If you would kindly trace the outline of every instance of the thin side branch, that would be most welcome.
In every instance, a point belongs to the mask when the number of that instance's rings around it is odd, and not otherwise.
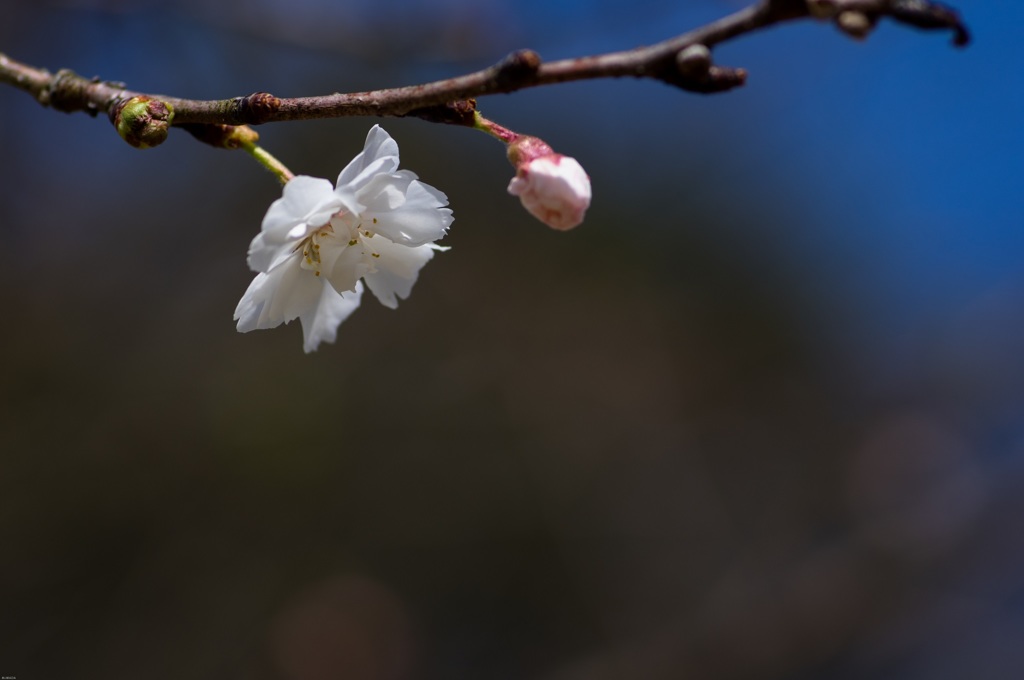
[[[882,16],[920,28],[952,30],[956,45],[967,44],[968,32],[955,11],[938,3],[922,0],[763,0],[757,4],[689,32],[651,46],[593,56],[543,63],[537,53],[522,49],[487,69],[457,77],[425,84],[372,91],[284,99],[264,92],[222,100],[195,100],[129,91],[123,83],[84,78],[65,69],[54,73],[17,62],[0,53],[0,81],[29,92],[41,105],[67,112],[105,113],[120,127],[119,113],[125,102],[137,98],[164,103],[172,113],[164,122],[169,125],[252,125],[281,121],[354,116],[414,116],[437,122],[471,125],[473,98],[575,80],[622,77],[652,78],[689,91],[706,93],[724,91],[745,83],[746,70],[712,65],[710,48],[723,42],[786,21],[809,18],[833,21],[840,29],[854,37],[864,37]]]

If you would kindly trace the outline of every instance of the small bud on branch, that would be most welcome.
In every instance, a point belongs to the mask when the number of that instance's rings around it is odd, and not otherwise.
[[[839,28],[848,35],[856,39],[862,39],[866,38],[873,28],[875,24],[874,18],[862,12],[846,10],[839,13],[836,19],[836,23]]]
[[[835,20],[836,24],[842,31],[855,38],[865,38],[881,17],[887,16],[898,22],[928,30],[934,29],[954,31],[953,44],[959,47],[967,45],[970,39],[968,31],[956,11],[940,3],[927,0],[806,0],[808,11],[812,17],[825,20]]]
[[[109,111],[110,118],[120,136],[132,146],[142,149],[157,146],[165,141],[174,115],[173,107],[159,100],[144,96],[137,96],[130,99],[118,101]]]
[[[487,133],[506,144],[506,156],[517,172],[508,186],[508,193],[519,198],[524,208],[539,220],[554,229],[563,231],[571,229],[581,224],[592,199],[590,179],[579,163],[573,158],[557,153],[544,141],[536,137],[519,134],[485,118],[477,112],[475,116],[475,128]]]

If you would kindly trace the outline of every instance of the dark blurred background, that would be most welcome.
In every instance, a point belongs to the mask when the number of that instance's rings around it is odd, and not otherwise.
[[[251,279],[244,254],[279,186],[243,154],[211,149],[176,131],[161,148],[140,152],[119,141],[108,122],[46,110],[16,89],[0,88],[0,632],[0,674],[26,680],[77,678],[310,680],[941,679],[1024,677],[1024,145],[1019,2],[958,2],[977,40],[966,51],[951,48],[948,37],[884,23],[863,45],[810,21],[774,29],[720,47],[718,62],[751,69],[747,88],[708,98],[633,79],[569,84],[480,100],[484,114],[578,158],[591,174],[595,198],[584,227],[558,234],[533,221],[504,190],[511,173],[499,144],[479,133],[412,120],[380,121],[401,144],[403,164],[448,194],[456,219],[445,252],[424,269],[413,295],[393,313],[370,299],[316,355],[303,355],[298,324],[240,336],[230,314]],[[0,51],[38,66],[125,81],[137,90],[213,99],[263,90],[290,97],[407,84],[464,73],[526,46],[551,59],[651,44],[744,6],[723,0],[527,2],[510,0],[205,2],[7,0],[0,23]],[[263,126],[262,143],[296,172],[332,178],[361,146],[370,118]]]

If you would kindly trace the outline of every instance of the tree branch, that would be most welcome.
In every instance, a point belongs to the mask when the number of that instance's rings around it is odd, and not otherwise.
[[[757,4],[681,35],[650,46],[605,54],[543,63],[537,53],[522,49],[484,70],[449,79],[418,85],[362,92],[282,99],[266,92],[221,100],[195,100],[142,93],[127,89],[123,83],[84,78],[66,69],[54,73],[17,62],[0,53],[0,81],[29,92],[41,105],[67,112],[107,113],[126,139],[124,128],[137,121],[121,121],[121,111],[129,100],[164,104],[170,111],[143,111],[146,125],[170,125],[186,125],[196,134],[195,125],[251,125],[282,121],[353,116],[416,116],[432,121],[464,125],[472,124],[472,98],[538,86],[585,79],[621,77],[652,78],[685,90],[706,93],[728,90],[745,82],[746,70],[713,65],[710,50],[714,45],[782,22],[806,18],[828,20],[853,37],[864,37],[883,16],[918,28],[952,30],[956,46],[968,43],[968,32],[954,10],[929,0],[762,0]]]

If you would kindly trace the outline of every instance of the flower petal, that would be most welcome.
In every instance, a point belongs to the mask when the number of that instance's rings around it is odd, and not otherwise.
[[[308,225],[314,228],[327,223],[337,206],[337,199],[334,194],[333,187],[327,179],[300,175],[295,177],[284,186],[282,196],[271,205],[263,221],[261,230],[269,236],[279,239],[289,238],[296,239],[304,238],[308,234],[295,230],[295,226]]]
[[[333,343],[336,339],[338,326],[359,307],[363,290],[362,284],[358,283],[353,291],[347,292],[343,295],[335,291],[333,287],[325,282],[322,287],[319,299],[315,307],[308,308],[300,317],[304,340],[304,352],[309,353],[316,350],[321,342]]]
[[[354,243],[338,244],[337,240],[325,241],[320,251],[322,268],[326,278],[338,293],[355,290],[358,280],[374,269],[374,260],[362,237],[357,236]]]
[[[291,257],[280,262],[268,272],[257,274],[238,304],[234,316],[240,332],[276,327],[297,317],[308,307],[315,303],[324,283],[310,272],[302,269],[299,264],[301,254],[293,253]]]
[[[364,280],[369,288],[382,304],[392,309],[397,308],[398,302],[396,298],[406,299],[418,277],[419,270],[433,257],[435,250],[446,250],[430,244],[416,247],[412,247],[396,244],[378,235],[368,241],[367,246],[380,256],[375,259],[376,269],[364,276]]]
[[[272,288],[268,274],[260,272],[252,281],[236,307],[233,318],[237,323],[237,330],[243,333],[262,328],[269,328],[278,325],[267,322],[261,325],[260,318],[265,307],[268,296],[272,294],[269,289]]]
[[[341,172],[336,183],[339,190],[347,188],[352,191],[357,191],[375,176],[381,173],[392,173],[399,167],[399,151],[397,143],[392,137],[378,125],[374,125],[369,132],[364,144],[364,148]]]
[[[285,185],[282,197],[271,205],[264,218],[261,231],[253,240],[249,249],[248,263],[252,270],[267,272],[279,260],[291,250],[292,246],[313,231],[327,223],[332,215],[344,206],[328,180],[306,176],[296,176]]]
[[[355,290],[342,296],[327,282],[299,266],[300,254],[296,252],[293,257],[280,263],[269,272],[257,274],[237,306],[234,316],[239,332],[271,328],[299,317],[303,328],[305,352],[314,351],[320,342],[334,342],[337,326],[359,306],[363,287],[356,284]]]
[[[433,187],[417,180],[413,174],[404,171],[391,176],[378,176],[360,192],[359,199],[365,206],[361,216],[364,228],[383,235],[395,243],[410,246],[420,246],[444,237],[453,219],[451,210],[445,207],[448,202],[445,195]]]

